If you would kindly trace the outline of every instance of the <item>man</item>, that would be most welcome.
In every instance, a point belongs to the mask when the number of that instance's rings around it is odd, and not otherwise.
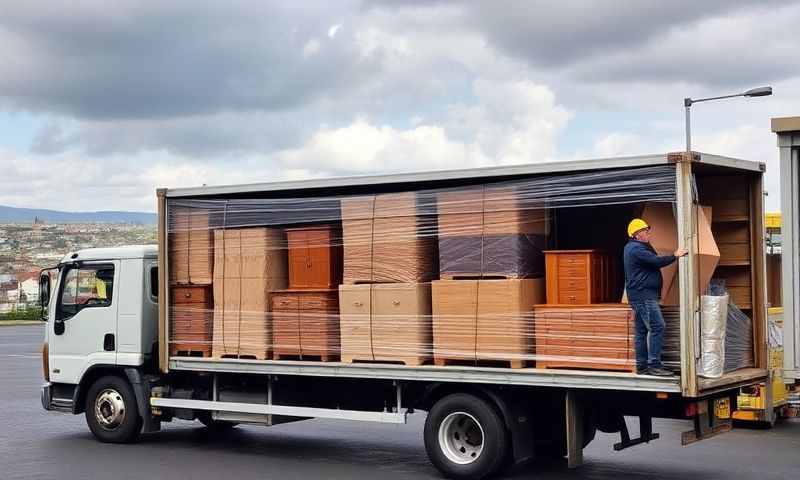
[[[678,258],[687,254],[687,250],[679,249],[672,255],[658,256],[650,243],[652,233],[649,225],[641,219],[635,218],[628,225],[628,235],[630,239],[624,249],[625,286],[628,300],[636,315],[635,326],[636,372],[642,374],[661,376],[671,376],[673,372],[664,368],[661,362],[661,356],[665,323],[659,305],[662,286],[661,268],[671,264]]]

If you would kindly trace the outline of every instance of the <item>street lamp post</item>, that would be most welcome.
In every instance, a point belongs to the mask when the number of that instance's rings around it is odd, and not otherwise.
[[[686,98],[684,100],[685,111],[686,149],[687,155],[691,155],[691,117],[690,119],[691,106],[695,103],[723,99],[738,97],[756,97],[772,95],[772,86],[766,86],[751,89],[741,93],[735,94],[696,99]]]

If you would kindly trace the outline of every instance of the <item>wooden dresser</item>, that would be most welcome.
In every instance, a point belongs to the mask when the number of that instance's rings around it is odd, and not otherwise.
[[[547,304],[578,305],[583,305],[606,302],[610,301],[613,294],[613,280],[615,272],[611,257],[601,250],[553,250],[545,252],[546,288]]]
[[[189,286],[185,287],[171,287],[170,310],[171,321],[170,342],[170,355],[210,357],[212,350],[212,329],[213,307],[211,288],[203,286]]]
[[[533,308],[535,336],[536,368],[572,368],[629,371],[635,371],[634,311],[627,305],[619,304],[599,304],[582,306],[562,305],[537,305]]]
[[[273,350],[275,359],[309,358],[329,361],[340,355],[339,307],[337,290],[316,289],[303,289],[301,290],[286,290],[273,292],[271,297],[273,328]]]
[[[287,229],[289,289],[335,289],[341,283],[342,271],[342,257],[341,232],[338,228],[328,225],[311,227]]]

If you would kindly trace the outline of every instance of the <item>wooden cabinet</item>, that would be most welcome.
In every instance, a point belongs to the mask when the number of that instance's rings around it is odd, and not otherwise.
[[[395,284],[364,284],[340,286],[341,334],[342,362],[363,361],[401,362],[407,365],[419,365],[431,359],[432,340],[431,325],[431,284],[403,283]]]
[[[213,305],[210,287],[200,286],[193,286],[189,287],[175,287],[170,289],[170,315],[171,319],[170,342],[170,355],[207,357],[211,355],[212,345],[212,327]]]
[[[533,308],[534,316],[536,363],[536,368],[570,368],[635,371],[634,314],[633,310],[625,304],[575,306],[567,305],[538,305]]]
[[[334,289],[341,283],[342,271],[342,257],[341,234],[339,230],[332,226],[319,226],[286,230],[288,246],[289,267],[289,289]]]
[[[304,289],[302,290],[288,290],[273,292],[271,300],[273,320],[273,352],[276,359],[289,357],[303,359],[310,357],[327,361],[340,355],[340,346],[338,294],[336,290]]]
[[[583,305],[610,301],[613,294],[613,279],[615,275],[614,265],[611,258],[601,250],[554,250],[545,252],[546,278],[546,288],[547,304]]]

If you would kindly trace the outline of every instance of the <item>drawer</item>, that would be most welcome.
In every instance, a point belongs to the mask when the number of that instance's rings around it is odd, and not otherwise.
[[[560,289],[558,293],[558,304],[586,304],[590,303],[589,300],[588,290],[578,290]]]
[[[296,297],[288,296],[273,296],[272,303],[273,311],[296,311],[298,308],[298,300]]]
[[[211,291],[206,287],[171,287],[171,300],[173,304],[209,304],[211,301]]]
[[[301,296],[299,299],[299,309],[303,311],[311,310],[318,311],[334,311],[338,312],[338,299],[334,296]]]
[[[585,277],[564,276],[560,276],[558,279],[558,286],[560,290],[569,290],[573,291],[580,290],[587,290],[587,281]]]

